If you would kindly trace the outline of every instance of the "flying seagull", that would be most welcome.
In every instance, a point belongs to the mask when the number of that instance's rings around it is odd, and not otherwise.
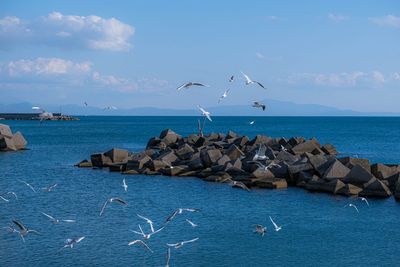
[[[40,234],[36,231],[31,229],[26,228],[22,223],[16,220],[11,221],[19,228],[19,231],[18,232],[24,243],[25,241],[24,236],[27,235],[27,234],[33,232],[31,233]]]
[[[272,162],[267,165],[265,165],[258,161],[247,161],[247,163],[253,163],[257,165],[260,169],[267,170],[274,167],[280,167],[282,166],[276,163]]]
[[[244,77],[246,81],[246,85],[253,84],[257,83],[255,84],[257,84],[264,89],[266,89],[261,83],[253,80],[251,80],[249,76],[242,72],[241,72]]]
[[[36,193],[36,191],[33,186],[26,182],[27,181],[20,180],[19,181],[23,183],[27,186],[34,192]]]
[[[128,186],[126,183],[125,177],[122,182],[123,182],[122,187],[123,187],[125,192],[127,192]]]
[[[138,214],[136,215],[146,221],[146,224],[147,222],[150,226],[151,230],[153,233],[155,232],[152,220],[149,219],[141,215]]]
[[[233,82],[234,78],[234,75],[232,75],[229,80],[229,82]]]
[[[243,182],[237,181],[231,181],[229,184],[230,186],[243,189],[243,190],[250,191],[250,190]]]
[[[257,101],[253,101],[252,107],[258,108],[262,108],[263,111],[265,111],[266,107],[266,105],[262,103]]]
[[[369,204],[368,200],[364,197],[360,197],[360,200],[365,202],[367,205],[368,207],[369,205]]]
[[[66,239],[65,244],[63,248],[64,248],[68,247],[73,248],[74,245],[80,243],[84,238],[85,240],[85,236],[81,236],[83,237],[68,239]]]
[[[140,235],[145,239],[147,240],[150,239],[151,236],[159,232],[165,228],[163,227],[155,231],[150,232],[152,233],[145,234],[142,229],[139,223],[139,226],[140,232],[132,230],[130,231],[132,232]]]
[[[205,85],[201,83],[195,82],[190,82],[186,83],[178,87],[177,90],[180,91],[182,89],[186,89],[192,86],[197,86],[210,87],[207,85]]]
[[[136,245],[134,244],[139,244],[146,248],[147,249],[152,253],[153,253],[153,252],[145,242],[141,240],[134,240],[130,242],[129,241],[128,246]]]
[[[166,220],[166,222],[170,222],[171,220],[175,218],[176,215],[181,214],[185,211],[188,212],[199,212],[200,210],[201,209],[189,208],[179,208],[173,212]]]
[[[210,114],[211,113],[205,110],[205,109],[198,105],[199,106],[197,106],[200,111],[201,111],[202,115],[206,117],[209,121],[212,121]]]
[[[283,228],[280,226],[279,226],[275,223],[271,217],[270,215],[269,217],[270,221],[271,221],[275,228],[275,231],[279,231]]]
[[[126,206],[127,204],[128,203],[123,200],[119,198],[111,198],[107,200],[104,204],[100,212],[100,215],[101,217],[108,203],[112,203],[115,202],[119,204],[124,205]]]
[[[185,244],[187,243],[191,243],[196,241],[200,238],[196,238],[186,241],[184,241],[173,244],[171,244],[167,243],[167,246],[174,247],[175,249],[179,249],[181,247]]]
[[[345,207],[352,207],[357,211],[355,212],[359,213],[359,211],[357,207],[355,206],[357,205],[351,204],[347,204],[349,205],[345,205]]]
[[[194,228],[198,226],[198,225],[194,223],[188,219],[185,220]]]
[[[267,228],[259,224],[257,224],[254,231],[252,232],[260,234],[262,236],[264,236],[266,232]]]
[[[7,194],[0,195],[0,199],[1,199],[6,202],[9,202],[9,199],[7,199],[4,197],[2,196],[7,195],[9,195],[10,194],[14,196],[17,201],[18,199],[17,194],[15,192],[11,191],[9,192],[5,193]]]
[[[252,125],[256,122],[253,120],[254,121],[250,121],[249,124]]]
[[[85,100],[84,104],[87,108],[88,104]]]
[[[56,183],[53,184],[47,187],[43,188],[42,189],[47,192],[51,192],[55,187],[57,187],[58,184]]]
[[[219,99],[218,102],[218,104],[225,98],[227,97],[230,90],[231,89],[227,89]]]
[[[48,217],[53,224],[59,224],[61,222],[71,223],[75,223],[77,221],[68,219],[62,220],[56,219],[50,215],[43,212],[41,212],[44,216]]]
[[[256,153],[253,158],[253,161],[262,160],[268,159],[269,158],[265,155],[266,151],[266,146],[263,144],[262,143],[259,147],[258,151]]]

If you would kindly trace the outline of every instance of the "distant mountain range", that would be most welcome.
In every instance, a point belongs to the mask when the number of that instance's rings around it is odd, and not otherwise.
[[[400,113],[376,112],[361,112],[350,110],[343,110],[332,107],[314,104],[298,104],[292,102],[266,99],[262,102],[267,104],[267,109],[264,111],[254,108],[249,105],[225,105],[205,107],[206,110],[210,111],[213,116],[400,116]],[[88,106],[88,107],[71,104],[59,106],[53,105],[41,105],[42,108],[49,112],[60,112],[69,115],[100,115],[123,116],[195,116],[199,114],[198,109],[175,109],[148,107],[141,107],[125,109],[109,110],[104,110],[101,108]],[[26,102],[14,104],[0,104],[0,113],[37,113],[37,111],[32,109],[33,104]]]

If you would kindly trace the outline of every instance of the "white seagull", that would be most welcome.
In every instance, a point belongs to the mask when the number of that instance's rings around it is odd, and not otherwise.
[[[198,105],[199,106],[197,106],[200,111],[201,111],[202,115],[206,117],[209,121],[212,121],[210,114],[211,113],[205,110],[205,109]]]
[[[144,237],[143,238],[147,240],[151,238],[151,236],[159,232],[165,228],[163,227],[155,231],[148,234],[145,234],[140,225],[139,223],[139,226],[140,232],[132,230],[130,231],[132,232],[140,235]]]
[[[136,245],[134,244],[139,244],[146,248],[147,249],[152,253],[153,253],[153,252],[145,242],[141,240],[134,240],[130,242],[129,241],[128,246]]]
[[[257,101],[253,101],[252,107],[258,108],[262,108],[263,111],[265,111],[266,107],[266,105],[262,103]]]
[[[103,213],[105,208],[106,207],[108,203],[112,203],[115,202],[122,205],[126,206],[127,204],[127,202],[119,198],[113,198],[115,197],[108,199],[104,204],[100,212],[100,216],[102,216]]]
[[[146,221],[146,224],[147,222],[150,226],[152,233],[153,233],[155,232],[152,220],[149,219],[141,215],[138,214],[136,215]]]
[[[27,186],[34,192],[36,193],[36,191],[33,186],[26,182],[27,181],[20,180],[19,181],[23,183]]]
[[[257,224],[254,231],[252,232],[260,234],[262,236],[264,236],[267,230],[267,228],[259,224]]]
[[[228,184],[232,187],[239,188],[247,191],[251,191],[250,190],[243,182],[237,181],[233,181],[233,180]]]
[[[167,243],[167,246],[174,247],[175,249],[179,249],[181,247],[185,244],[187,243],[191,243],[196,241],[200,238],[196,238],[186,241],[184,241],[173,244]]]
[[[197,86],[210,87],[207,85],[205,85],[201,83],[195,82],[190,82],[186,83],[178,87],[177,90],[180,91],[182,89],[186,89],[192,86]]]
[[[259,148],[256,154],[254,155],[253,160],[253,161],[262,160],[268,159],[269,158],[265,155],[266,151],[266,146],[263,144],[262,143],[259,147]]]
[[[270,215],[269,217],[270,221],[271,221],[275,228],[275,231],[280,231],[282,228],[282,226],[279,226],[275,223],[271,217]]]
[[[66,239],[65,244],[63,248],[64,248],[68,247],[73,248],[74,245],[81,242],[84,238],[85,240],[85,236],[81,236],[83,237],[68,239]]]
[[[231,89],[227,89],[219,99],[218,102],[218,104],[225,98],[227,97],[230,90]]]
[[[56,183],[53,184],[47,187],[43,188],[42,189],[47,192],[51,192],[54,188],[58,186],[58,184]]]
[[[193,228],[199,226],[188,219],[185,220],[193,227]]]
[[[367,205],[368,207],[369,205],[369,204],[368,200],[364,197],[360,197],[360,200],[365,202]]]
[[[249,124],[252,125],[256,122],[253,120],[254,121],[250,121]]]
[[[175,218],[176,215],[181,214],[185,211],[188,212],[199,212],[200,210],[201,209],[189,208],[179,208],[173,212],[166,220],[166,222],[170,222],[171,220]]]
[[[253,80],[251,80],[249,76],[242,72],[241,72],[244,77],[246,81],[246,85],[252,84],[256,83],[257,84],[264,89],[266,89],[261,83]]]
[[[359,212],[359,211],[357,207],[355,206],[357,205],[351,204],[347,204],[349,205],[345,205],[345,207],[353,207],[357,212],[358,214]]]
[[[24,236],[27,235],[27,234],[33,232],[31,233],[40,234],[36,231],[31,229],[26,228],[21,222],[15,220],[11,221],[19,228],[19,231],[18,232],[24,243],[25,241]]]
[[[68,219],[62,220],[56,219],[50,215],[43,212],[41,212],[44,216],[48,217],[53,224],[59,224],[61,222],[71,223],[75,223],[77,221]]]
[[[123,187],[125,192],[127,192],[128,186],[126,183],[125,177],[122,182],[123,182],[122,187]]]

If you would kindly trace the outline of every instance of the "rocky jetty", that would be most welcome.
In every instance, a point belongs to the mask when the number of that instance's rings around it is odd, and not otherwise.
[[[21,150],[25,149],[27,142],[23,136],[20,132],[17,132],[13,134],[9,126],[4,124],[0,124],[0,151],[14,151]]]
[[[251,139],[246,136],[242,136],[230,131],[226,134],[214,133],[204,136],[193,134],[186,137],[182,137],[170,129],[166,129],[157,137],[152,137],[148,142],[145,150],[140,152],[132,153],[122,149],[113,149],[104,153],[92,154],[90,160],[84,160],[76,165],[80,167],[107,168],[111,171],[116,171],[127,174],[163,175],[168,176],[197,177],[207,181],[228,183],[234,187],[251,188],[255,187],[277,189],[293,186],[300,187],[310,191],[324,192],[339,195],[384,198],[394,195],[396,199],[400,199],[399,165],[371,164],[368,159],[345,157],[338,157],[338,153],[332,144],[321,145],[315,138],[307,140],[303,137],[281,138],[274,138],[262,135],[258,135]]]

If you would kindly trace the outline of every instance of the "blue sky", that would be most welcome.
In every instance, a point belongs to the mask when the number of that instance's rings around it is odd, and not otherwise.
[[[284,100],[300,103],[316,103],[346,109],[373,111],[400,112],[400,2],[396,1],[34,1],[2,0],[0,6],[0,103],[14,103],[27,101],[38,104],[81,104],[86,100],[90,105],[100,107],[112,105],[121,108],[152,106],[175,108],[194,108],[198,104],[205,106],[216,106],[219,97],[227,88],[231,88],[230,94],[221,105],[247,104],[253,100],[270,99]],[[210,84],[210,88],[194,88],[178,92],[174,89],[186,81],[196,81]],[[255,86],[245,86],[240,70],[269,88],[265,91]],[[227,82],[232,74],[238,78],[232,83]]]

